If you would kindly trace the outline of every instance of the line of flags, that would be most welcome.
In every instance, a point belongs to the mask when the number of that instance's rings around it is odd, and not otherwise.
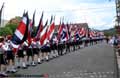
[[[51,16],[50,24],[48,26],[48,22],[49,22],[47,19],[45,25],[43,25],[43,20],[44,12],[42,12],[42,14],[40,18],[39,24],[38,25],[34,36],[32,36],[34,30],[33,30],[35,23],[35,15],[36,11],[34,11],[33,16],[31,20],[29,19],[28,12],[26,12],[24,11],[21,21],[16,29],[16,30],[13,35],[10,44],[11,42],[12,47],[17,48],[25,41],[27,41],[29,45],[31,44],[31,40],[39,41],[41,45],[42,46],[46,45],[46,44],[51,42],[51,40],[56,40],[55,42],[59,43],[64,42],[66,42],[72,40],[76,41],[81,39],[84,38],[88,37],[92,39],[97,37],[104,36],[104,33],[100,32],[102,33],[96,32],[98,31],[89,30],[89,33],[88,30],[86,28],[75,25],[76,26],[67,23],[66,25],[62,20],[62,23],[60,19],[60,23],[58,28],[57,35],[54,34],[56,33],[55,30],[56,29],[55,22],[55,16]],[[0,10],[0,22],[1,20],[1,14],[4,6],[4,2]],[[73,31],[75,32],[71,32],[72,28],[76,29]],[[1,25],[1,21],[0,23]]]
[[[48,19],[45,24],[44,26],[43,23],[43,14],[44,16],[43,11],[38,25],[38,26],[36,30],[35,36],[33,38],[32,34],[34,26],[35,20],[35,14],[36,12],[33,13],[33,17],[31,21],[30,19],[29,21],[28,12],[25,13],[24,11],[22,19],[17,28],[15,32],[12,37],[11,41],[11,45],[15,48],[18,48],[20,44],[21,44],[25,41],[28,41],[29,46],[31,44],[31,40],[34,39],[35,41],[39,41],[41,45],[42,46],[46,45],[48,42],[49,44],[52,39],[55,40],[58,40],[55,42],[66,42],[72,39],[72,40],[76,41],[81,39],[84,38],[88,37],[92,39],[95,38],[100,37],[98,36],[103,36],[104,34],[102,33],[101,35],[99,32],[91,30],[89,30],[89,33],[88,33],[86,28],[77,26],[69,25],[68,23],[66,24],[65,25],[63,21],[62,24],[60,20],[60,22],[57,33],[57,34],[58,35],[54,35],[55,32],[55,17],[53,16],[51,16],[50,24],[48,26]],[[71,29],[74,27],[75,28],[74,32],[72,35]],[[53,39],[54,38],[52,37],[55,36],[56,39]]]

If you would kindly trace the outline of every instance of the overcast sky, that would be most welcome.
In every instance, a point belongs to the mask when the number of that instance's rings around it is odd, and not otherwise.
[[[64,22],[67,23],[83,23],[87,22],[90,28],[98,29],[102,30],[104,29],[108,29],[114,26],[114,22],[116,13],[115,8],[115,0],[110,0],[112,1],[106,0],[0,0],[0,7],[1,7],[3,2],[5,2],[5,6],[3,12],[3,18],[8,20],[15,17],[16,16],[22,16],[24,10],[28,11],[29,13],[29,17],[32,18],[32,13],[33,15],[34,10],[36,10],[35,24],[38,25],[38,24],[42,11],[44,11],[44,21],[43,19],[44,23],[46,19],[50,19],[50,16],[53,15],[55,16],[55,23],[58,24],[59,24],[60,20],[60,18],[64,17]]]

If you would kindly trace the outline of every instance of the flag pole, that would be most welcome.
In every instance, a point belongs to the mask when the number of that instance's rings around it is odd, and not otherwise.
[[[0,28],[2,24],[3,21],[4,23],[4,19],[2,22],[2,12],[4,7],[4,3],[3,3],[1,8],[0,11]]]
[[[5,22],[4,15],[4,8],[3,11],[3,21],[1,17],[1,19],[3,22],[2,21],[3,24],[2,25],[4,26],[4,20]],[[5,7],[4,4],[3,2],[3,7]],[[1,13],[1,15],[2,15],[2,14]]]

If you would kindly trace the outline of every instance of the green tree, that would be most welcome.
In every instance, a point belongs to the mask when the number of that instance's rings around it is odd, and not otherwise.
[[[13,33],[14,33],[18,25],[19,24],[12,23],[8,23],[8,25],[7,23],[5,27],[8,27],[12,32]]]
[[[112,36],[116,34],[117,34],[115,28],[110,28],[112,29],[104,30],[105,37],[106,36]]]
[[[0,29],[0,36],[4,36],[11,35],[13,34],[9,27],[3,27],[1,28]]]
[[[20,16],[16,16],[16,17],[9,20],[9,22],[4,26],[6,27],[1,27],[0,30],[0,35],[3,36],[9,35],[13,35],[13,34],[15,31],[20,22],[21,18]]]

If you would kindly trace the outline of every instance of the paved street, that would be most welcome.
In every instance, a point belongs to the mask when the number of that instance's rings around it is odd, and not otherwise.
[[[29,75],[36,76],[44,75],[49,77],[47,78],[115,78],[114,74],[115,70],[115,63],[114,56],[114,52],[112,47],[104,43],[103,43],[92,46],[86,47],[82,49],[80,49],[74,52],[72,52],[63,56],[61,56],[52,60],[48,61],[50,62],[45,62],[41,64],[36,66],[37,67],[30,67],[27,69],[21,69],[15,74],[18,75],[26,75],[31,76]],[[32,77],[34,78],[36,77]]]

